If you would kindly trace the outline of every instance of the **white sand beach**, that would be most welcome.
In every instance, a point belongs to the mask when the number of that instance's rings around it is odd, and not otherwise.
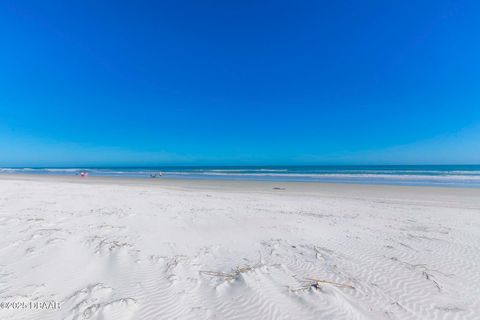
[[[0,183],[0,319],[70,319],[294,319],[480,319],[480,189],[413,187],[307,183],[200,181],[189,180],[90,178],[14,175],[1,175]],[[60,304],[52,308],[40,304],[50,301]]]

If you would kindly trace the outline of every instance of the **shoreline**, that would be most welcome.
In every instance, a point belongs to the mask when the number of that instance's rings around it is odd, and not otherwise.
[[[183,178],[162,177],[158,178],[140,177],[118,176],[99,176],[91,175],[87,177],[81,177],[77,175],[44,174],[16,173],[0,173],[0,180],[22,180],[39,181],[43,180],[48,181],[94,183],[153,185],[177,186],[188,185],[213,186],[252,186],[256,185],[273,186],[283,185],[294,186],[313,186],[313,188],[317,188],[321,186],[332,186],[339,188],[346,186],[364,187],[373,189],[377,188],[382,189],[396,188],[405,189],[432,189],[439,190],[443,189],[450,190],[480,190],[480,187],[474,186],[469,186],[427,185],[417,185],[387,183],[343,182],[317,181],[260,180],[250,179],[231,179]]]
[[[424,166],[275,166],[203,166],[161,167],[156,168],[150,167],[94,167],[82,169],[78,168],[57,168],[53,167],[37,168],[0,168],[0,174],[53,175],[70,176],[79,175],[81,171],[86,171],[90,177],[111,177],[127,179],[149,179],[152,175],[157,176],[161,171],[160,179],[187,180],[259,181],[263,181],[279,183],[289,182],[377,185],[417,186],[424,187],[467,188],[480,188],[480,165],[426,165]]]
[[[319,182],[281,182],[248,180],[192,179],[160,178],[152,179],[144,178],[91,176],[84,178],[77,176],[33,174],[0,174],[0,181],[20,181],[62,183],[85,185],[106,185],[124,187],[132,186],[140,188],[146,187],[154,189],[166,189],[179,190],[224,192],[251,193],[251,192],[276,195],[341,197],[352,198],[368,198],[411,199],[433,201],[443,199],[447,201],[462,199],[471,203],[478,203],[480,210],[480,188],[444,187],[366,184]]]

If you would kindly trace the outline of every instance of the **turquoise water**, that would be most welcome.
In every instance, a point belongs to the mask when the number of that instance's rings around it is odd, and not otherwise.
[[[353,183],[408,185],[442,186],[465,187],[480,187],[480,165],[443,165],[434,166],[427,166],[174,166],[146,167],[60,168],[0,168],[0,173],[9,173],[22,174],[27,173],[57,175],[77,175],[82,171],[86,171],[91,176],[104,176],[149,178],[152,173],[163,172],[163,177],[182,179],[213,179],[236,180],[256,180],[279,181]]]

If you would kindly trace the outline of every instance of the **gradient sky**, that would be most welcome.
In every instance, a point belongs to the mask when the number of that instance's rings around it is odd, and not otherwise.
[[[0,166],[64,166],[194,164],[387,164],[480,163],[480,1],[346,1],[6,1],[0,1]]]

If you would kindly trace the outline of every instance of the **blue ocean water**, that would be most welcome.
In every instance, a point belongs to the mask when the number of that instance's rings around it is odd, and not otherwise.
[[[314,182],[353,183],[378,184],[411,185],[463,187],[480,187],[480,165],[414,165],[410,166],[174,166],[152,167],[142,167],[62,168],[0,168],[0,173],[32,174],[67,175],[77,175],[84,170],[91,176],[133,177],[138,178],[151,178],[152,174],[162,172],[161,178],[194,179],[254,180],[279,181]]]

